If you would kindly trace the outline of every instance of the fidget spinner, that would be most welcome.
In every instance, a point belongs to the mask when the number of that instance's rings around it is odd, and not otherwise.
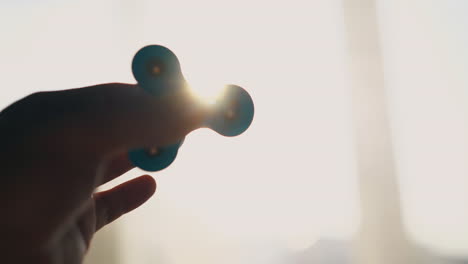
[[[133,59],[132,66],[133,75],[137,81],[139,86],[154,96],[160,97],[176,91],[187,90],[188,86],[182,74],[179,62],[175,54],[165,47],[157,45],[150,45],[139,50]],[[236,136],[244,132],[250,125],[253,119],[254,113],[254,105],[252,99],[246,90],[236,85],[227,85],[219,98],[212,105],[214,111],[210,111],[211,114],[204,120],[203,126],[211,129],[224,136]],[[167,167],[174,161],[181,146],[185,138],[172,145],[154,147],[146,149],[137,149],[129,152],[129,158],[134,165],[146,171],[158,171]]]

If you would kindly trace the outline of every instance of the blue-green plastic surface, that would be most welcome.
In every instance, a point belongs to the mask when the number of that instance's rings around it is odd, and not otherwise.
[[[231,137],[239,135],[248,129],[253,119],[254,113],[254,106],[251,96],[242,88],[235,85],[228,85],[221,94],[221,98],[219,98],[215,105],[216,110],[213,116],[208,117],[205,122],[206,126],[212,129],[222,135]],[[235,116],[231,119],[225,117],[230,108],[233,104],[236,105]]]
[[[138,51],[133,60],[132,65],[133,74],[140,87],[155,96],[159,97],[178,90],[186,89],[186,83],[181,71],[179,61],[173,52],[163,46],[155,45],[145,47]],[[244,132],[250,125],[253,119],[254,113],[254,106],[251,96],[242,88],[235,85],[228,85],[223,92],[214,105],[214,113],[205,120],[205,126],[210,128],[222,135],[227,136],[235,136]],[[178,143],[168,146],[156,146],[157,150],[157,154],[150,154],[150,152],[144,149],[138,149],[129,151],[129,158],[135,166],[147,171],[159,171],[169,166],[176,158],[178,151],[184,140],[183,138]]]
[[[139,149],[135,150],[129,152],[129,157],[133,164],[138,167],[147,171],[158,171],[163,169],[169,166],[175,159],[177,155],[179,147],[182,144],[178,143],[176,144],[164,147],[159,147],[158,150],[159,153],[156,155],[150,155],[147,150],[143,149]]]
[[[155,45],[147,46],[141,49],[134,57],[132,64],[133,75],[138,82],[139,86],[155,96],[161,96],[178,89],[183,89],[185,82],[181,72],[179,61],[173,52],[163,46]],[[156,63],[161,66],[162,70],[160,75],[156,76],[151,75],[149,71],[150,66]]]

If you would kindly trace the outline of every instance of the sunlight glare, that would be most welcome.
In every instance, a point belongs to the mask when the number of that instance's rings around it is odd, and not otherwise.
[[[212,77],[204,76],[201,74],[194,73],[192,77],[190,74],[190,79],[187,78],[187,81],[189,89],[193,95],[201,100],[207,104],[213,105],[218,97],[222,95],[219,93],[221,93],[225,85],[220,81]]]

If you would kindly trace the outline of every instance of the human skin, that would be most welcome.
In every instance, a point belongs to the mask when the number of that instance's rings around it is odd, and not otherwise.
[[[187,93],[183,92],[173,94],[163,98],[155,98],[136,85],[113,83],[68,90],[36,93],[26,97],[9,106],[0,113],[0,176],[2,180],[0,187],[0,235],[0,263],[37,263],[68,264],[81,263],[95,232],[124,214],[138,207],[150,198],[156,190],[156,182],[151,176],[145,175],[128,181],[110,190],[95,192],[96,188],[133,168],[127,156],[128,150],[142,147],[167,145],[179,140],[191,131],[200,127],[207,110]]]

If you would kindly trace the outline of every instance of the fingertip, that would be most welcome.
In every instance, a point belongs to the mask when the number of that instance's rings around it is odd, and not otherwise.
[[[156,182],[153,177],[146,174],[119,185],[109,190],[97,193],[94,196],[96,215],[96,231],[123,215],[139,207],[152,197],[156,190]]]
[[[141,176],[136,178],[130,181],[129,180],[130,185],[129,189],[130,189],[129,193],[133,193],[133,198],[132,198],[135,202],[137,204],[143,203],[152,197],[156,191],[157,185],[155,179],[149,175],[143,175]]]
[[[155,192],[157,188],[157,185],[156,181],[152,176],[148,175],[143,175],[138,178],[138,180],[139,178],[146,187],[147,187],[148,193],[151,193],[152,196]]]

